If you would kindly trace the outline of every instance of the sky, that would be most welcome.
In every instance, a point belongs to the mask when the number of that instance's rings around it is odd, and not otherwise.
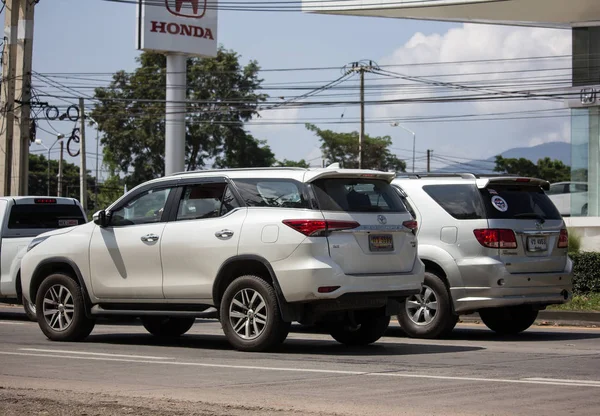
[[[511,88],[544,80],[570,79],[571,34],[568,30],[456,24],[424,21],[295,13],[219,11],[218,39],[220,44],[239,53],[243,61],[256,60],[262,68],[335,67],[329,71],[261,72],[265,84],[313,81],[315,86],[339,78],[343,66],[354,61],[371,60],[397,74],[415,76],[457,83],[510,85]],[[366,133],[372,135],[390,135],[393,141],[392,150],[411,164],[412,135],[408,131],[391,125],[390,120],[399,119],[402,125],[416,134],[417,170],[425,169],[424,153],[429,149],[448,160],[486,159],[513,147],[531,146],[552,141],[568,141],[570,136],[569,112],[549,112],[560,117],[514,119],[515,115],[541,110],[563,109],[563,102],[531,100],[440,104],[367,105],[367,122]],[[134,5],[94,0],[42,0],[36,5],[33,69],[39,73],[132,71],[135,67],[135,57],[140,54],[135,48],[136,10]],[[318,138],[304,128],[303,122],[312,121],[320,127],[340,131],[358,131],[358,106],[324,109],[281,109],[263,112],[261,120],[267,124],[248,127],[254,137],[266,140],[278,159],[305,159],[316,165],[321,164]],[[439,96],[457,93],[456,89],[419,84],[408,87],[398,87],[402,80],[367,74],[366,85],[381,85],[378,89],[368,90],[367,99],[378,100]],[[95,131],[90,128],[87,132],[89,153],[88,168],[95,169]],[[40,128],[69,134],[73,122],[56,122],[50,125],[40,121]],[[446,120],[467,114],[484,115],[480,121],[441,121],[434,119],[446,115]],[[37,135],[48,145],[56,137],[40,130]],[[358,90],[345,90],[345,99],[358,99]],[[505,112],[507,120],[492,120]],[[43,148],[33,145],[31,151],[44,152]],[[557,57],[532,60],[518,58]],[[458,61],[486,61],[449,64]],[[435,163],[441,166],[445,162],[439,158]],[[346,84],[357,86],[355,79]]]

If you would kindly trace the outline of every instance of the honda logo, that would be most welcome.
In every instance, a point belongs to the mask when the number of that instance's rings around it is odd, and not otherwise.
[[[202,18],[206,12],[207,0],[165,0],[167,10],[172,14],[178,16],[193,18]]]

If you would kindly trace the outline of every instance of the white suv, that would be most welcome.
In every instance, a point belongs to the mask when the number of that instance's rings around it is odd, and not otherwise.
[[[217,307],[226,338],[237,349],[251,351],[265,350],[285,341],[292,321],[323,324],[335,339],[346,344],[362,345],[378,341],[406,297],[420,292],[424,277],[424,266],[417,256],[416,224],[389,183],[396,174],[362,170],[279,168],[188,172],[154,180],[138,186],[107,209],[96,214],[92,223],[70,229],[46,233],[33,241],[22,263],[23,296],[36,302],[39,325],[48,338],[59,341],[82,340],[92,331],[96,317],[116,315],[140,316],[147,331],[158,336],[178,336],[189,330],[198,314],[212,306]]]

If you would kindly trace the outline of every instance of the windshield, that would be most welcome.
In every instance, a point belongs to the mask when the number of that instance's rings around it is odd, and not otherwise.
[[[322,179],[314,182],[314,188],[320,207],[324,211],[369,212],[378,212],[403,213],[407,212],[406,208],[390,184],[385,181],[374,179],[336,178],[334,179]]]
[[[486,209],[489,218],[498,219],[528,219],[557,220],[561,219],[559,212],[551,201],[541,188],[533,186],[511,185],[495,185],[491,184],[488,188],[480,190]]]

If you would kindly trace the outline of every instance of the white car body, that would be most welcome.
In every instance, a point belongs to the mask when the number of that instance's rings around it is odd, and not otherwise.
[[[329,301],[328,307],[339,310],[360,308],[369,303],[387,307],[393,313],[393,306],[408,295],[420,292],[425,267],[417,256],[417,242],[413,230],[406,227],[412,219],[408,212],[384,214],[322,210],[308,205],[294,209],[295,204],[316,204],[315,197],[306,195],[317,180],[373,180],[391,182],[395,174],[370,171],[325,169],[296,169],[251,169],[193,172],[154,180],[134,189],[110,207],[107,212],[117,212],[140,195],[163,192],[168,195],[160,213],[162,220],[156,222],[103,227],[92,223],[70,229],[67,233],[53,232],[40,236],[45,240],[28,252],[22,263],[22,276],[25,298],[34,300],[42,277],[53,270],[68,270],[75,275],[84,291],[89,315],[124,314],[137,315],[156,314],[157,309],[165,311],[165,315],[194,314],[212,306],[219,308],[224,276],[241,264],[248,274],[264,267],[271,274],[285,321],[311,321],[310,314],[319,315],[317,304]],[[298,194],[280,202],[281,206],[249,206],[241,195],[239,186],[261,186],[268,191],[264,184],[283,187],[290,183],[298,185]],[[357,222],[356,227],[322,236],[306,235],[283,222],[291,220]],[[196,218],[209,200],[201,198],[201,193],[222,185],[226,196],[231,191],[236,206],[222,214],[225,203],[221,200],[218,217]],[[393,251],[371,252],[369,234],[382,232],[393,237]],[[196,200],[191,197],[194,191],[200,195]],[[130,221],[115,214],[118,221]]]

